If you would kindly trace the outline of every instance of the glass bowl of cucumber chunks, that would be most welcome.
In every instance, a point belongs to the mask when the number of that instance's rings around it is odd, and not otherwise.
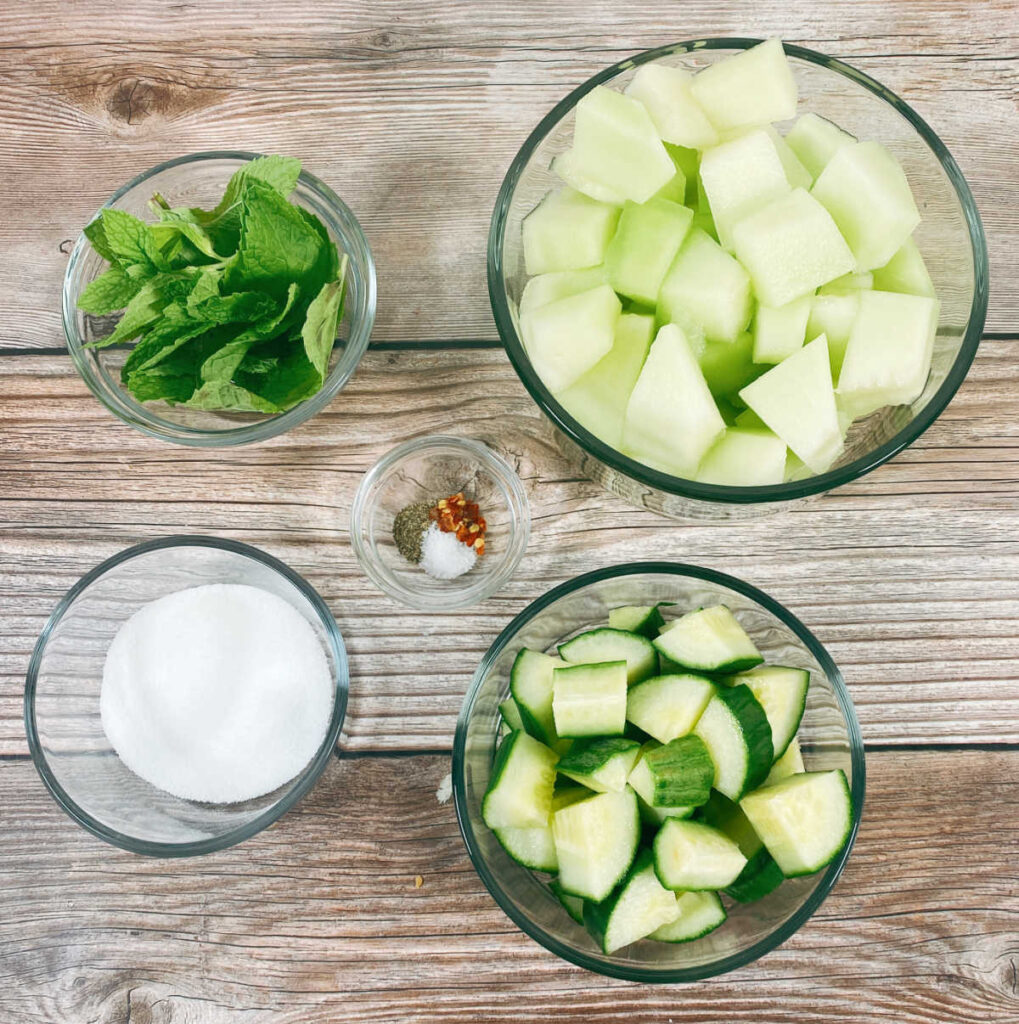
[[[774,40],[714,39],[676,44],[643,53],[598,73],[559,103],[534,130],[509,168],[498,198],[489,235],[488,280],[494,315],[509,357],[563,445],[589,476],[636,504],[676,517],[736,517],[842,485],[883,463],[922,434],[951,400],[975,355],[986,315],[988,267],[984,232],[968,186],[944,144],[908,105],[864,73],[828,56]]]
[[[474,867],[500,906],[525,933],[559,956],[594,972],[641,982],[691,982],[744,966],[783,943],[814,913],[836,882],[850,854],[862,813],[865,771],[863,746],[854,709],[840,673],[826,650],[799,620],[772,598],[733,577],[690,565],[658,562],[626,564],[589,573],[551,590],[514,618],[484,655],[458,717],[453,756],[453,783],[458,820]]]

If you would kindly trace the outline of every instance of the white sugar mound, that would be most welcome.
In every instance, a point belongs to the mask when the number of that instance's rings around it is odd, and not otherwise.
[[[145,605],[123,624],[112,642],[105,661],[100,702],[103,728],[109,741],[127,767],[153,785],[180,798],[217,803],[245,801],[272,791],[296,776],[312,759],[325,737],[333,709],[333,680],[322,646],[309,622],[285,600],[255,586],[216,584],[177,591]]]

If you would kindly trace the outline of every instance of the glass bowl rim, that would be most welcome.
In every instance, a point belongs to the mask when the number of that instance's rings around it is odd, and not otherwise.
[[[841,673],[828,652],[801,620],[771,596],[734,576],[693,564],[663,561],[625,563],[588,572],[550,589],[517,614],[495,639],[476,670],[466,694],[457,720],[452,758],[452,776],[455,808],[459,827],[472,864],[496,903],[527,936],[558,956],[582,968],[602,975],[643,983],[683,983],[704,980],[750,964],[784,943],[815,913],[839,879],[853,848],[861,822],[865,795],[865,752],[855,709]],[[650,575],[685,577],[726,587],[757,603],[791,630],[823,669],[835,695],[847,732],[852,772],[851,789],[853,809],[852,827],[843,851],[825,870],[817,886],[787,920],[748,949],[697,967],[655,968],[603,961],[567,945],[531,921],[504,893],[478,847],[468,812],[465,774],[467,731],[476,697],[493,662],[527,623],[560,598],[600,581],[634,575]]]
[[[460,589],[451,588],[441,607],[447,610],[460,609],[479,603],[496,593],[511,578],[526,551],[530,536],[530,507],[526,490],[518,474],[503,456],[485,443],[471,438],[441,434],[429,434],[401,442],[381,456],[364,475],[358,486],[351,505],[349,530],[352,546],[359,565],[372,582],[390,597],[416,610],[435,610],[435,596],[419,594],[401,584],[387,571],[382,570],[366,544],[363,536],[370,496],[377,483],[406,457],[423,453],[431,449],[458,449],[483,467],[507,492],[510,517],[510,542],[501,566],[490,575]]]
[[[364,274],[365,316],[354,323],[343,353],[318,392],[291,409],[254,422],[217,430],[192,427],[167,420],[124,393],[109,394],[99,381],[87,357],[77,328],[75,299],[71,281],[79,263],[93,247],[82,230],[71,252],[63,278],[61,305],[62,324],[66,345],[75,367],[90,390],[103,406],[124,422],[144,433],[162,440],[197,447],[227,447],[262,441],[285,432],[315,415],[331,402],[354,373],[368,347],[375,320],[377,300],[377,276],[374,258],[360,222],[343,200],[319,178],[302,167],[298,181],[316,195],[348,229],[355,244],[349,256]],[[208,150],[183,155],[160,163],[138,174],[115,191],[89,219],[90,224],[106,209],[114,206],[122,197],[162,172],[181,166],[216,160],[228,160],[246,163],[266,154],[239,150]]]
[[[313,787],[331,759],[344,722],[349,689],[349,666],[342,635],[325,601],[301,575],[280,560],[248,544],[223,538],[182,534],[146,541],[129,547],[104,560],[86,573],[62,596],[48,618],[35,644],[26,675],[24,699],[24,722],[31,758],[43,782],[57,803],[75,822],[100,839],[131,853],[168,858],[195,856],[224,850],[247,840],[274,823],[297,804]],[[269,809],[250,821],[212,838],[178,843],[142,840],[109,827],[83,809],[60,784],[51,770],[41,742],[36,722],[36,688],[41,661],[53,630],[78,597],[110,570],[140,555],[180,547],[206,547],[242,555],[273,570],[293,585],[311,605],[325,630],[334,664],[334,696],[329,728],[316,754],[291,782],[291,788]]]
[[[556,104],[531,132],[513,160],[501,185],[491,219],[487,250],[487,282],[494,319],[505,350],[520,380],[543,414],[575,444],[604,465],[652,489],[683,498],[727,504],[751,504],[803,498],[854,481],[884,463],[918,439],[948,406],[969,370],[982,337],[988,305],[988,258],[985,231],[971,191],[954,158],[936,133],[911,106],[872,77],[841,60],[798,45],[783,43],[786,55],[833,71],[882,99],[904,117],[935,156],[954,189],[968,229],[974,266],[974,288],[965,335],[947,376],[925,407],[889,440],[843,466],[807,478],[777,484],[742,487],[703,483],[664,473],[633,460],[597,438],[566,411],[544,385],[532,367],[515,328],[503,284],[502,246],[511,200],[528,161],[548,133],[588,93],[626,70],[667,56],[704,50],[747,49],[766,40],[758,38],[714,37],[677,42],[637,53],[596,73]]]

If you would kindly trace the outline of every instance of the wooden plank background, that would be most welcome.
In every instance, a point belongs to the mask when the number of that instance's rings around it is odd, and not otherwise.
[[[245,1024],[353,1021],[885,1021],[912,1024],[1013,1024],[1019,1017],[1019,500],[1019,4],[1012,0],[862,0],[852,5],[800,0],[780,4],[632,2],[267,2],[0,3],[0,1024]],[[743,525],[674,524],[630,508],[576,475],[499,350],[484,287],[484,247],[490,210],[505,168],[532,125],[564,93],[602,66],[646,47],[700,35],[776,35],[847,58],[900,92],[941,134],[969,178],[987,227],[993,274],[988,334],[959,396],[918,445],[858,483]],[[850,683],[868,745],[868,808],[846,876],[812,922],[777,952],[730,976],[679,990],[608,981],[562,963],[520,934],[485,893],[465,854],[450,805],[438,802],[457,710],[476,661],[509,617],[550,586],[586,569],[649,556],[694,561],[742,576],[789,605],[827,645]],[[233,851],[189,862],[146,861],[108,848],[79,831],[50,801],[27,758],[20,698],[30,649],[55,600],[95,562],[140,539],[186,531],[245,539],[288,561],[320,590],[340,622],[352,657],[353,688],[339,756],[306,802],[277,826]],[[67,242],[111,191],[139,170],[169,156],[214,146],[294,153],[342,194],[364,223],[379,264],[380,304],[375,343],[352,382],[328,410],[290,434],[254,448],[208,453],[160,445],[112,419],[86,391],[63,352],[58,303]],[[509,456],[528,487],[535,533],[519,573],[501,594],[463,615],[413,614],[382,597],[359,572],[347,539],[348,504],[362,472],[396,441],[440,428],[484,438]],[[451,424],[449,395],[462,403]]]

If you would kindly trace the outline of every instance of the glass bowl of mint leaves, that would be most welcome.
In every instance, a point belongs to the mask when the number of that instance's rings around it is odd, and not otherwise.
[[[160,164],[118,189],[86,227],[71,253],[63,289],[63,321],[69,352],[88,387],[111,412],[139,430],[167,441],[202,447],[228,446],[260,441],[286,431],[324,408],[344,386],[367,348],[375,316],[376,280],[373,258],[359,223],[338,196],[291,157],[238,152],[203,152]]]

